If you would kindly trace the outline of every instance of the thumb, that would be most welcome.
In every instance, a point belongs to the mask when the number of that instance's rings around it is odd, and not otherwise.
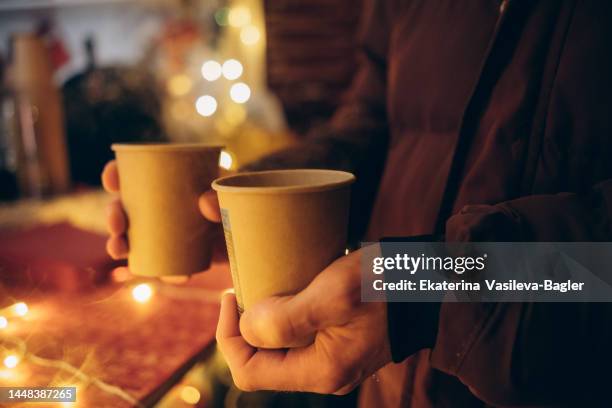
[[[209,190],[202,194],[199,199],[199,206],[200,210],[205,218],[210,221],[217,223],[221,222],[221,217],[219,204],[217,194],[214,190]]]
[[[311,344],[317,331],[324,323],[319,314],[314,312],[316,307],[311,300],[307,289],[294,296],[281,296],[268,298],[258,303],[243,313],[240,320],[240,331],[244,339],[253,346],[263,348],[288,348],[301,347]]]
[[[263,348],[287,348],[304,346],[310,344],[316,333],[327,327],[346,323],[353,315],[361,300],[360,271],[359,267],[361,256],[359,250],[352,254],[340,257],[320,273],[314,279],[304,290],[293,296],[279,296],[266,299],[249,308],[242,316],[240,320],[240,331],[245,340],[253,346]]]

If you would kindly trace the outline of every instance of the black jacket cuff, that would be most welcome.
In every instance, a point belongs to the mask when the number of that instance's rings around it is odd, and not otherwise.
[[[441,303],[437,302],[395,302],[388,298],[387,305],[388,333],[393,362],[400,362],[420,350],[433,347],[436,341]],[[423,236],[382,238],[381,243],[402,241],[407,242],[433,242],[442,240],[438,236],[427,235]],[[385,271],[386,276],[394,273],[390,271]],[[395,281],[389,275],[389,281]]]
[[[388,332],[393,362],[400,362],[421,349],[432,348],[435,344],[438,331],[438,326],[441,303],[436,302],[428,303],[412,303],[390,302],[387,305],[388,327]]]

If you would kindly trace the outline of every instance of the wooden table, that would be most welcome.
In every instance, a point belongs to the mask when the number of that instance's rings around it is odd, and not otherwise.
[[[137,303],[132,296],[132,288],[143,281],[131,281],[121,284],[109,284],[87,293],[55,294],[40,292],[23,293],[14,298],[27,302],[29,309],[27,316],[10,318],[8,327],[0,332],[0,338],[5,349],[15,349],[13,339],[20,339],[27,347],[27,352],[21,363],[13,369],[0,370],[0,384],[4,386],[77,386],[77,403],[73,406],[92,407],[127,407],[139,404],[149,406],[160,398],[213,344],[218,314],[218,301],[222,290],[231,286],[228,270],[218,267],[194,278],[186,285],[174,286],[153,281],[147,282],[155,289],[149,302]],[[73,372],[56,361],[63,361],[78,369],[78,374]]]

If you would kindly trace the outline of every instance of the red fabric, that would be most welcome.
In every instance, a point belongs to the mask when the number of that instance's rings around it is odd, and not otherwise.
[[[61,223],[22,229],[0,230],[0,279],[4,284],[73,291],[84,289],[105,281],[110,271],[120,264],[111,259],[105,251],[106,236],[82,230],[67,223]]]
[[[448,222],[455,230],[444,231],[449,219],[467,205],[493,206],[492,214],[512,214],[493,235],[479,236],[482,240],[497,239],[504,232],[519,232],[522,240],[577,241],[612,240],[612,74],[612,2],[563,0],[548,1],[510,0],[502,3],[494,0],[384,1],[366,1],[361,35],[362,63],[347,99],[328,128],[299,149],[277,154],[251,167],[336,167],[356,172],[354,221],[368,216],[366,201],[378,189],[365,240],[371,241],[386,237],[445,233],[468,239],[482,230],[466,223],[479,218],[473,215]],[[612,311],[608,304],[443,304],[436,343],[399,364],[382,369],[376,379],[367,380],[360,400],[363,406],[407,406],[415,408],[505,406],[604,406],[606,369],[612,365],[610,318]],[[383,173],[372,170],[384,163]]]

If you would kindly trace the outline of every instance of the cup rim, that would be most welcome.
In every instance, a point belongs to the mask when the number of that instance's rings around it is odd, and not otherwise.
[[[176,143],[146,142],[137,142],[131,143],[114,143],[111,145],[111,149],[116,152],[123,151],[152,151],[165,152],[182,151],[205,150],[222,150],[225,146],[220,144],[212,143]]]
[[[352,173],[344,171],[327,169],[287,169],[285,170],[274,170],[243,172],[232,175],[217,178],[212,183],[212,187],[215,191],[222,192],[236,193],[259,194],[296,193],[319,192],[331,190],[350,185],[357,179]],[[335,174],[341,178],[337,181],[327,182],[316,182],[311,184],[307,184],[284,186],[239,186],[222,184],[228,181],[246,177],[250,177],[265,174],[292,173],[318,173]]]

